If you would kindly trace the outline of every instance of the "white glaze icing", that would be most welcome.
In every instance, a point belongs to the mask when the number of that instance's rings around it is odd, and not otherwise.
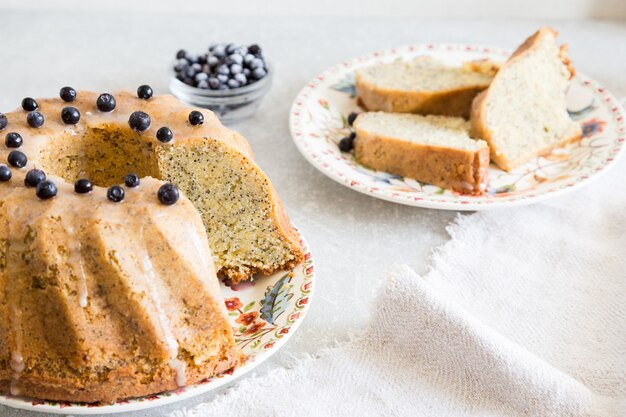
[[[81,246],[80,240],[75,240],[75,247],[72,251],[71,258],[77,259],[72,263],[77,263],[79,275],[78,280],[78,291],[79,305],[83,308],[87,307],[88,300],[88,296],[87,281],[84,269],[83,258],[81,252],[82,247]],[[73,270],[77,270],[74,267]]]
[[[10,367],[12,372],[10,386],[10,394],[19,396],[20,392],[18,385],[21,374],[24,370],[25,366],[22,354],[22,333],[21,329],[22,317],[22,312],[17,305],[12,302],[8,307],[9,317],[9,327],[13,337],[13,343],[10,351],[11,353]],[[24,213],[19,207],[14,205],[9,207],[9,216],[16,219],[22,217]],[[7,293],[15,289],[13,285],[17,285],[17,282],[9,282],[6,287]],[[15,224],[9,223],[10,228],[19,227]],[[8,300],[13,300],[15,297],[7,297]]]
[[[157,287],[157,280],[156,273],[154,266],[143,241],[143,231],[144,225],[142,224],[139,231],[140,242],[142,243],[142,254],[140,262],[141,269],[145,274],[148,285],[149,295],[157,312],[158,321],[163,332],[170,356],[168,364],[176,372],[176,382],[178,386],[186,386],[186,364],[182,361],[178,359],[179,345],[177,340],[173,335],[170,324],[162,304],[160,296]]]
[[[82,252],[82,244],[79,236],[77,236],[74,227],[70,225],[65,225],[65,229],[70,237],[68,240],[68,244],[70,252],[68,259],[70,270],[77,273],[77,292],[79,301],[79,305],[83,308],[87,307],[88,301],[88,297],[87,278],[85,273]]]
[[[14,344],[11,356],[10,366],[12,371],[12,377],[10,385],[10,393],[15,396],[19,395],[20,391],[18,385],[21,374],[25,368],[25,366],[22,355],[22,344],[20,326],[22,316],[22,312],[16,306],[12,306],[10,310],[10,320],[11,326],[14,336]]]

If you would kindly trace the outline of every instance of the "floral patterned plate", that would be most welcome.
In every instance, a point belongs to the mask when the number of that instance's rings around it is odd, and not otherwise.
[[[135,411],[176,402],[205,393],[230,382],[252,370],[279,350],[300,325],[312,300],[315,274],[313,259],[304,241],[305,261],[289,271],[282,271],[269,276],[258,277],[252,282],[230,285],[222,283],[222,293],[225,299],[225,305],[235,333],[235,340],[247,356],[246,362],[232,371],[174,391],[119,402],[112,405],[101,405],[43,401],[25,398],[0,395],[0,405],[5,405],[10,407],[57,414],[90,415]]]
[[[575,75],[568,92],[568,110],[572,118],[582,124],[584,137],[580,142],[556,149],[550,153],[508,173],[491,165],[489,174],[490,178],[486,194],[481,196],[467,196],[400,176],[369,169],[357,163],[352,155],[340,152],[337,145],[340,139],[350,134],[346,119],[350,112],[363,111],[357,106],[354,79],[355,69],[378,63],[399,60],[409,60],[419,55],[427,54],[451,65],[459,65],[465,61],[487,58],[502,62],[509,56],[508,52],[494,48],[453,44],[422,44],[391,49],[362,56],[346,61],[317,76],[303,88],[294,101],[290,117],[290,125],[292,136],[298,148],[308,161],[326,175],[338,182],[357,191],[397,203],[430,208],[457,210],[474,210],[530,204],[575,189],[595,178],[616,160],[624,148],[625,133],[624,110],[613,96],[596,82],[581,74]]]

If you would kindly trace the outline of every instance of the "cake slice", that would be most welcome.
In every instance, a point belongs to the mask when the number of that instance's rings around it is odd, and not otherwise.
[[[557,32],[549,28],[542,28],[522,44],[502,67],[487,90],[476,97],[472,107],[471,124],[472,136],[486,140],[489,144],[491,151],[491,159],[501,168],[508,171],[556,147],[581,138],[582,133],[580,125],[569,118],[566,106],[566,91],[574,72],[567,57],[566,45],[558,47],[556,41]]]
[[[480,194],[484,191],[488,174],[489,158],[489,150],[486,141],[472,139],[469,135],[469,122],[459,117],[436,116],[432,115],[426,116],[399,113],[367,112],[359,115],[353,125],[356,131],[355,150],[355,158],[362,164],[373,169],[404,176],[445,188],[449,188],[464,194]]]
[[[457,67],[448,66],[428,56],[420,56],[409,62],[396,61],[396,62],[371,66],[357,70],[355,79],[356,89],[362,105],[370,111],[378,111],[456,116],[469,117],[472,101],[477,94],[488,87],[498,66],[485,59],[479,63]]]

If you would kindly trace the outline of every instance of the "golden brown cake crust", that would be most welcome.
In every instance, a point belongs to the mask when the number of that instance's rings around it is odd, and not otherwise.
[[[482,194],[488,177],[489,151],[486,147],[476,151],[452,149],[404,141],[393,138],[372,134],[359,130],[355,146],[355,158],[362,164],[373,169],[400,175],[445,188],[450,188],[460,193],[467,194]]]
[[[112,374],[105,380],[84,383],[77,381],[71,382],[66,379],[56,378],[36,378],[25,376],[20,379],[20,391],[25,395],[35,398],[41,398],[54,401],[111,404],[123,399],[134,398],[177,389],[176,374],[168,368],[163,368],[155,372],[154,380],[148,383],[143,383],[137,380],[137,375],[133,374],[131,369],[127,370],[119,370]],[[187,385],[199,383],[211,376],[220,374],[233,369],[240,365],[244,357],[238,348],[234,347],[225,353],[225,360],[203,367],[187,371]],[[0,392],[9,393],[11,381],[10,376],[5,373],[0,379]]]

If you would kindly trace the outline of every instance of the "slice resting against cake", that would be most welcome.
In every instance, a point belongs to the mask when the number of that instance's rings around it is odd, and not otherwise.
[[[367,110],[405,113],[428,114],[469,117],[472,101],[476,95],[488,87],[498,67],[492,61],[484,60],[465,63],[462,67],[448,66],[428,56],[420,56],[409,62],[399,61],[371,66],[357,70],[355,80],[355,85],[360,102]]]
[[[472,139],[469,135],[469,123],[462,118],[430,115],[426,116],[396,113],[370,112],[360,114],[354,123],[357,139],[355,143],[355,158],[362,164],[370,168],[408,177],[445,188],[449,188],[464,194],[479,194],[484,191],[488,173],[489,151],[486,141]]]
[[[559,47],[556,42],[557,32],[549,28],[542,28],[522,44],[502,67],[487,90],[479,95],[472,104],[471,125],[472,135],[488,141],[491,152],[491,159],[501,168],[508,171],[550,150],[581,138],[582,133],[580,125],[569,118],[566,106],[566,93],[570,78],[575,74],[568,59],[566,45]]]

